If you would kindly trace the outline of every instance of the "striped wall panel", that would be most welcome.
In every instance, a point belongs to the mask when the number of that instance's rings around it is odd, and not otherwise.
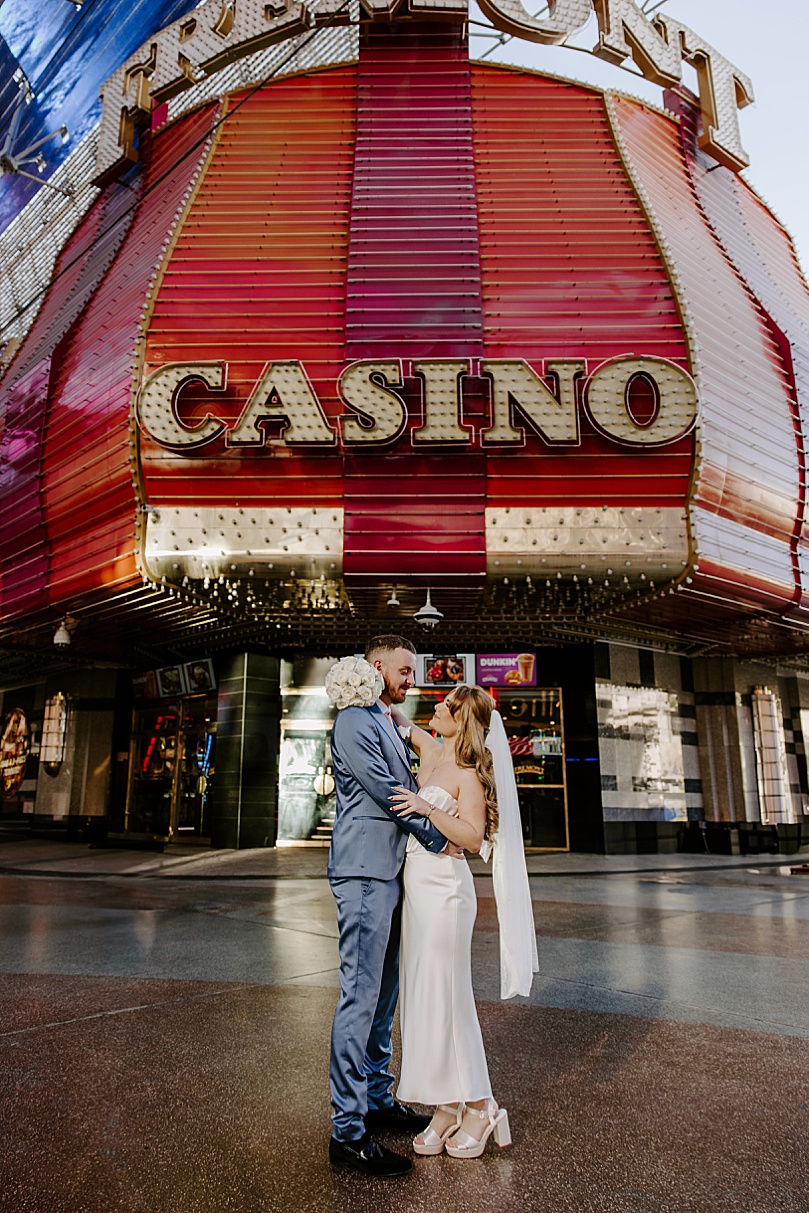
[[[763,310],[780,346],[796,404],[796,430],[803,483],[796,547],[800,588],[799,611],[809,610],[809,522],[807,518],[806,447],[809,436],[809,290],[800,270],[790,236],[742,178],[722,168],[718,169],[697,147],[690,128],[684,124],[686,159],[698,198],[713,231],[728,258]]]
[[[142,311],[151,279],[160,260],[166,234],[205,152],[203,142],[212,122],[209,107],[180,122],[171,141],[156,142],[146,172],[142,201],[111,269],[59,347],[50,392],[43,468],[45,518],[51,545],[50,588],[55,603],[104,587],[109,591],[139,580],[135,565],[135,496],[133,486],[129,427],[133,369]]]
[[[136,178],[134,183],[118,184],[100,196],[76,229],[55,264],[51,286],[36,319],[0,386],[0,415],[3,421],[3,439],[0,448],[0,503],[6,516],[14,516],[15,526],[3,528],[0,538],[0,560],[11,575],[4,579],[0,600],[1,613],[8,615],[45,606],[49,600],[50,543],[44,517],[43,464],[53,353],[86,307],[107,272],[131,224],[141,184]]]
[[[469,65],[464,36],[458,27],[408,25],[379,31],[372,26],[364,33],[359,65],[357,127],[347,283],[346,322],[346,360],[380,357],[395,350],[402,359],[474,359],[483,355],[483,341]],[[478,451],[407,450],[407,439],[395,453],[354,452],[345,459],[345,577],[359,601],[365,585],[375,601],[384,585],[406,578],[446,589],[481,585],[485,574],[485,457]],[[420,423],[421,405],[418,379],[406,381],[411,431]]]
[[[224,360],[229,366],[227,390],[216,397],[216,413],[234,424],[267,361],[301,360],[328,416],[334,420],[342,411],[335,388],[344,360],[345,271],[355,118],[356,69],[349,67],[279,81],[241,103],[244,94],[235,94],[189,216],[178,235],[159,288],[147,335],[146,370],[169,361]],[[142,438],[142,466],[147,499],[158,504],[225,508],[330,505],[342,506],[342,465],[338,454],[308,454],[277,442],[268,449],[229,449],[223,439],[205,449],[205,455],[172,453]],[[183,394],[188,418],[210,409],[210,395],[203,388]],[[171,132],[156,141],[172,146]]]
[[[712,233],[692,189],[683,159],[678,126],[670,119],[617,96],[611,101],[616,133],[665,243],[673,274],[678,275],[680,292],[691,318],[701,404],[700,421],[701,460],[692,505],[692,525],[701,576],[710,578],[721,594],[726,582],[728,596],[740,595],[783,609],[791,603],[795,589],[793,541],[802,493],[801,472],[788,374],[765,319]],[[729,550],[728,528],[715,521],[716,515],[730,522],[745,552],[745,568],[741,571]]]
[[[615,148],[601,92],[528,73],[474,65],[473,92],[483,295],[487,357],[524,358],[537,368],[552,358],[586,359],[591,369],[618,355],[656,353],[689,369],[689,353],[667,272]],[[623,448],[597,434],[581,409],[581,442],[578,450],[556,450],[529,434],[523,454],[488,454],[488,504],[501,507],[518,502],[534,506],[642,505],[684,505],[691,470],[693,437],[652,452]]]

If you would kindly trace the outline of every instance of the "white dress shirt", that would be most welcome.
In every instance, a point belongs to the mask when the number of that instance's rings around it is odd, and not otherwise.
[[[401,751],[404,751],[408,765],[410,761],[409,751],[393,719],[390,706],[384,703],[381,698],[376,701],[377,705],[383,714],[390,729],[396,740]]]

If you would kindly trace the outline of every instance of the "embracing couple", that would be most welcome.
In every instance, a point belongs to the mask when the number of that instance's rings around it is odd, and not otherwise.
[[[329,879],[337,907],[340,951],[340,994],[333,1025],[330,1070],[333,1127],[328,1156],[333,1164],[374,1175],[397,1176],[412,1171],[412,1160],[379,1144],[373,1134],[383,1131],[412,1135],[416,1154],[474,1158],[482,1154],[490,1135],[500,1147],[511,1143],[507,1111],[494,1102],[472,988],[471,943],[476,911],[475,885],[463,851],[491,853],[500,932],[502,998],[528,994],[537,964],[536,942],[512,764],[503,724],[490,695],[480,687],[459,685],[437,704],[428,728],[441,737],[411,725],[400,707],[415,681],[415,647],[402,636],[384,635],[369,641],[364,663],[351,660],[351,686],[360,683],[359,666],[371,680],[353,698],[333,696],[339,707],[331,742],[338,801],[329,861]],[[392,1097],[391,1029],[401,985],[402,1065],[396,1103]],[[418,783],[413,775],[408,743],[420,758]],[[435,1108],[432,1118],[406,1106],[410,1101]]]

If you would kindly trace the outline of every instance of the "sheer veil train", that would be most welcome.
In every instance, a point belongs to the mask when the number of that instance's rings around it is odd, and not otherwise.
[[[517,995],[526,996],[530,993],[534,974],[538,971],[538,957],[531,897],[526,866],[519,805],[512,760],[501,714],[494,710],[485,744],[492,754],[499,815],[498,829],[490,844],[485,842],[479,851],[485,862],[492,858],[493,885],[499,925],[500,943],[501,999],[508,999]]]

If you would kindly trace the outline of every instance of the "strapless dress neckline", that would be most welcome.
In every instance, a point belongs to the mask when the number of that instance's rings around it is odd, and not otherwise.
[[[457,811],[458,803],[456,799],[445,789],[437,785],[427,785],[419,789],[419,794],[423,799],[427,800],[436,807],[445,811],[449,811],[453,809]]]
[[[437,785],[430,784],[418,789],[418,794],[436,808],[454,817],[458,816],[458,802],[447,790]],[[437,854],[427,851],[412,834],[408,839],[406,849],[407,855],[434,861],[438,860],[456,863],[460,861],[441,852]]]

